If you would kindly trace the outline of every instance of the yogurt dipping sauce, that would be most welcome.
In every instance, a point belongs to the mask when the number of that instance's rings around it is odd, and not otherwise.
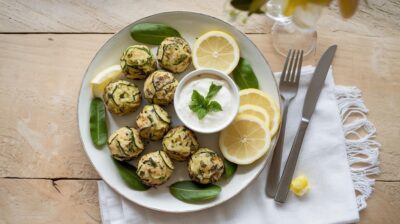
[[[229,125],[237,113],[239,105],[239,100],[238,89],[232,80],[226,75],[214,70],[198,70],[189,74],[183,79],[178,87],[175,98],[175,109],[179,117],[185,125],[189,128],[202,133],[210,133],[219,131]],[[195,112],[192,111],[189,106],[191,103],[191,98],[193,90],[197,90],[202,96],[206,97],[212,83],[221,86],[221,88],[218,92],[210,101],[216,101],[222,106],[222,111],[214,112],[208,112],[204,118],[200,120]]]

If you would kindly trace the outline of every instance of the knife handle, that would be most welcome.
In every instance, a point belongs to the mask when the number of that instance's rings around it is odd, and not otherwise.
[[[275,196],[274,200],[283,204],[286,200],[290,185],[294,172],[300,151],[306,130],[308,126],[309,120],[304,118],[302,118],[301,122],[299,127],[295,138],[289,155],[285,165],[281,179],[278,186],[277,192]]]
[[[284,100],[284,106],[282,116],[282,121],[278,140],[274,150],[270,166],[268,172],[266,187],[265,192],[266,190],[266,195],[271,198],[274,198],[276,194],[276,190],[278,186],[280,175],[280,170],[282,158],[282,154],[285,134],[286,125],[288,108],[289,106],[289,100]]]

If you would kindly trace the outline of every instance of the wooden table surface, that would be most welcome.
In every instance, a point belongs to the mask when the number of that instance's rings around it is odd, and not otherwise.
[[[70,0],[0,0],[0,103],[1,107],[0,128],[0,223],[99,223],[100,219],[97,188],[96,182],[100,179],[85,154],[80,141],[77,124],[77,98],[80,85],[85,69],[96,52],[112,34],[139,18],[164,11],[184,10],[204,13],[228,20],[223,11],[224,0],[182,0],[168,1],[146,0],[101,1],[91,0],[78,1]],[[378,132],[377,138],[382,144],[380,155],[380,166],[382,173],[376,177],[375,190],[368,202],[368,206],[361,214],[361,223],[398,223],[400,219],[400,147],[400,6],[398,0],[370,0],[370,7],[362,5],[359,12],[350,20],[345,21],[340,18],[336,5],[326,9],[318,24],[318,45],[315,53],[307,57],[304,64],[315,64],[326,47],[335,42],[339,47],[333,64],[335,80],[339,84],[357,86],[362,90],[365,103],[370,110],[369,119],[376,125]],[[250,37],[262,51],[274,70],[278,71],[282,68],[284,58],[278,55],[271,46],[270,34],[271,22],[262,16],[254,16],[244,25],[235,25]]]

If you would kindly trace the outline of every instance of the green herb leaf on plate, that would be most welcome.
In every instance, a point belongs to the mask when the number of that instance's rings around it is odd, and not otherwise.
[[[199,120],[203,119],[206,115],[207,113],[211,112],[215,112],[222,111],[222,106],[216,101],[209,101],[221,90],[222,86],[212,83],[209,88],[209,90],[206,97],[202,96],[197,90],[193,90],[189,107],[192,111],[196,113]]]
[[[132,38],[137,41],[143,43],[147,44],[158,45],[167,37],[181,37],[180,33],[178,31],[171,27],[164,24],[150,23],[142,23],[136,25],[132,28],[130,33]]]
[[[150,188],[150,187],[142,183],[139,176],[136,173],[137,168],[133,166],[126,162],[120,161],[113,158],[112,158],[118,170],[119,174],[125,183],[132,189],[139,191],[144,191]]]
[[[102,100],[99,98],[95,98],[91,101],[90,108],[90,121],[89,119],[90,127],[90,131],[91,137],[93,144],[97,147],[101,147],[105,145],[106,144],[108,135],[106,119],[106,114],[105,107]]]
[[[196,112],[199,120],[201,120],[205,117],[208,112],[207,109],[203,108],[199,108]]]
[[[191,102],[190,106],[196,108],[200,107],[201,108],[205,107],[207,106],[207,102],[205,98],[196,90],[193,90],[193,92],[191,98]]]
[[[192,203],[207,201],[213,199],[217,197],[221,191],[221,187],[217,185],[211,184],[203,185],[190,181],[180,181],[170,185],[169,189],[171,194],[176,198],[182,201]]]
[[[227,179],[232,177],[235,173],[237,169],[238,164],[233,163],[228,160],[224,158],[224,177],[227,178]]]
[[[235,82],[241,90],[243,89],[254,88],[258,89],[259,88],[259,84],[256,76],[250,64],[246,59],[242,58],[241,57],[238,64],[236,67],[233,72],[233,78]]]
[[[207,110],[211,112],[215,112],[222,111],[222,108],[220,104],[216,101],[211,101],[207,106]]]
[[[223,86],[217,85],[216,85],[213,83],[212,83],[209,88],[208,95],[207,93],[206,100],[210,100],[211,99],[219,92],[222,87]]]

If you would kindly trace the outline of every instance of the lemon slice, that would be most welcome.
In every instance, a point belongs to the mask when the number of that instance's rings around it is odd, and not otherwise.
[[[232,123],[220,133],[219,143],[220,149],[226,159],[234,163],[243,165],[252,163],[263,156],[268,150],[270,145],[271,139],[270,131],[265,125],[263,121],[255,116],[249,115],[238,115]]]
[[[239,48],[236,42],[233,37],[228,34],[224,32],[218,31],[211,31],[204,34],[197,39],[195,43],[192,56],[193,60],[193,64],[196,69],[205,68],[210,68],[219,70],[227,74],[231,73],[237,65],[239,61],[240,57],[240,53]]]
[[[263,121],[265,126],[268,127],[269,127],[270,121],[270,119],[267,111],[264,109],[262,107],[250,104],[245,104],[239,107],[238,115],[251,115],[256,117]]]
[[[90,83],[92,88],[92,92],[95,97],[100,97],[101,99],[105,88],[110,82],[115,81],[121,78],[122,74],[121,66],[119,65],[113,65],[103,70],[99,73],[92,79]]]
[[[250,104],[255,105],[261,107],[266,110],[270,118],[269,127],[269,128],[273,137],[276,133],[279,127],[280,121],[280,112],[276,104],[271,98],[271,97],[264,92],[260,90],[256,89],[246,89],[240,91],[240,105]]]

